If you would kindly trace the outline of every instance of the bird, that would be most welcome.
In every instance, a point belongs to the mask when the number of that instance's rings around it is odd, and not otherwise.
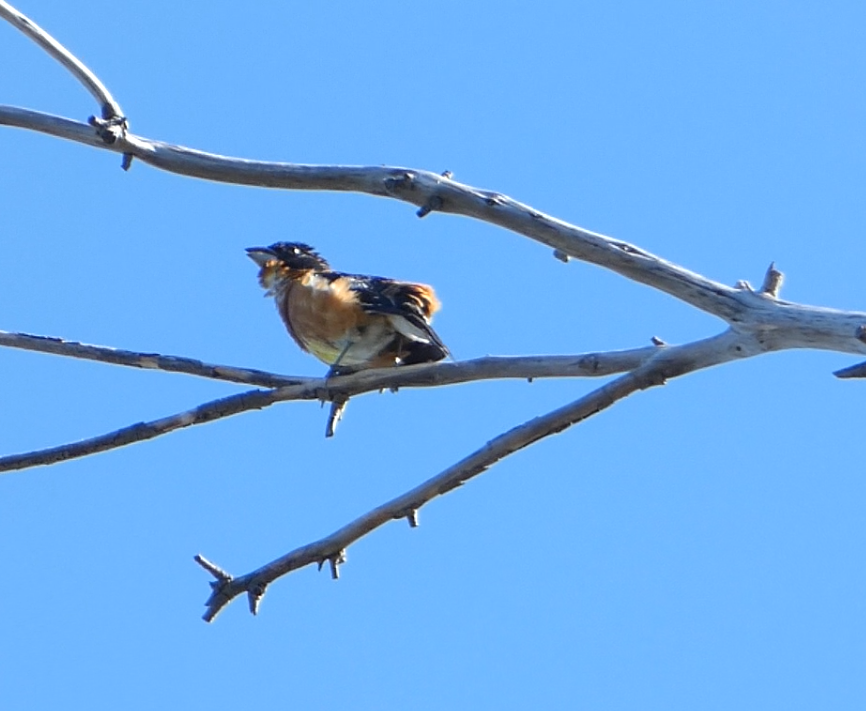
[[[351,373],[363,369],[437,362],[451,354],[430,324],[433,315],[441,306],[432,286],[380,277],[333,271],[327,261],[310,245],[300,242],[277,242],[266,247],[251,247],[246,250],[248,255],[259,267],[258,279],[267,296],[273,296],[279,313],[290,335],[303,350],[312,354],[329,366],[328,376]]]

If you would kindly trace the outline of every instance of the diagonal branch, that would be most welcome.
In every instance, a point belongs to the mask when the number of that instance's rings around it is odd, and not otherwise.
[[[602,266],[633,280],[653,287],[725,320],[736,329],[761,330],[775,341],[771,349],[798,347],[830,349],[853,353],[866,353],[866,343],[853,330],[865,328],[866,314],[808,307],[776,300],[782,276],[771,264],[760,292],[753,292],[745,282],[732,288],[673,264],[634,245],[574,226],[494,191],[479,189],[454,181],[450,171],[439,174],[421,170],[383,166],[366,167],[305,165],[236,159],[142,138],[126,132],[126,127],[97,122],[98,136],[89,125],[55,116],[14,107],[0,106],[0,124],[22,127],[124,154],[126,168],[132,155],[160,169],[184,175],[228,183],[297,190],[349,191],[402,200],[417,205],[419,218],[436,211],[465,215],[500,226],[552,247],[556,258],[566,261],[572,257]],[[120,109],[90,71],[55,40],[4,1],[0,0],[0,16],[16,25],[69,67],[99,99],[112,105],[112,119],[120,116]]]
[[[738,302],[738,290],[713,281],[665,260],[634,245],[572,225],[494,191],[484,190],[456,182],[449,176],[422,170],[384,166],[321,166],[246,160],[227,157],[148,139],[128,133],[110,145],[101,142],[87,125],[58,117],[18,108],[0,106],[0,123],[47,133],[51,135],[134,156],[142,161],[160,169],[187,176],[227,183],[284,189],[356,192],[402,200],[418,206],[420,216],[435,211],[465,215],[503,227],[553,247],[557,256],[565,255],[605,267],[639,282],[655,287],[707,312],[729,321],[735,319],[741,308]]]
[[[265,387],[276,387],[306,383],[314,378],[284,376],[254,369],[204,363],[198,360],[184,357],[131,351],[87,344],[50,337],[0,331],[0,346],[9,347],[144,369],[152,369],[189,374],[201,377]]]
[[[122,153],[127,168],[133,155],[159,169],[208,180],[281,189],[347,191],[401,200],[417,206],[419,218],[434,212],[457,213],[494,224],[548,245],[558,259],[576,258],[608,269],[669,294],[727,322],[731,328],[716,337],[683,346],[647,348],[622,354],[529,359],[494,359],[370,371],[327,379],[303,379],[268,391],[256,390],[213,401],[188,411],[81,442],[32,453],[0,458],[0,471],[54,462],[154,437],[179,428],[294,399],[327,399],[340,408],[350,396],[375,389],[405,386],[431,386],[494,377],[541,377],[603,374],[597,364],[608,363],[611,372],[629,372],[571,404],[504,433],[468,457],[423,484],[357,519],[328,537],[298,549],[249,574],[235,578],[198,555],[197,560],[216,578],[205,619],[210,620],[235,596],[246,591],[255,613],[268,583],[308,563],[329,561],[334,578],[350,544],[391,519],[405,517],[415,526],[418,507],[464,483],[504,457],[592,416],[633,392],[711,365],[785,348],[815,348],[866,354],[866,315],[789,303],[777,299],[783,276],[772,265],[759,292],[742,282],[732,288],[673,264],[634,245],[574,226],[494,191],[480,189],[451,180],[451,174],[397,167],[314,166],[235,159],[130,135],[117,103],[86,67],[36,25],[0,0],[0,16],[10,21],[62,62],[101,101],[104,120],[91,119],[91,125],[19,108],[0,106],[0,124],[15,126]],[[154,367],[225,379],[216,368],[190,360],[115,351],[110,362],[137,367]],[[109,361],[109,355],[77,343],[51,352]],[[243,371],[241,382],[255,382],[261,371]],[[862,369],[841,371],[840,375],[862,374]]]
[[[739,357],[755,350],[755,344],[733,331],[726,331],[718,336],[686,345],[657,349],[654,356],[638,368],[613,380],[570,404],[526,422],[495,438],[476,451],[415,488],[379,506],[326,537],[298,548],[250,573],[235,578],[202,556],[196,556],[196,561],[214,575],[211,594],[206,603],[207,610],[203,618],[209,622],[235,597],[244,592],[248,595],[251,611],[255,614],[268,585],[278,578],[315,562],[321,568],[325,561],[330,561],[333,577],[337,577],[338,565],[344,561],[348,546],[391,520],[405,518],[413,525],[417,525],[417,512],[422,506],[477,476],[502,459],[544,438],[562,431],[604,410],[636,391],[665,383],[669,379]]]
[[[72,443],[31,452],[0,457],[0,473],[56,463],[118,448],[137,442],[148,440],[182,428],[212,421],[250,410],[263,408],[275,404],[274,396],[286,388],[268,391],[255,390],[208,402],[187,411],[148,422],[139,423],[102,435]],[[304,386],[288,386],[295,389]]]
[[[123,116],[122,110],[109,91],[91,71],[78,59],[62,45],[43,29],[4,0],[0,0],[0,18],[6,20],[39,45],[51,56],[62,64],[87,90],[100,104],[103,119],[109,119]]]
[[[151,140],[128,134],[111,145],[103,143],[86,124],[23,109],[0,106],[0,124],[32,129],[109,150],[132,154],[148,164],[171,172],[215,181],[284,189],[356,192],[402,200],[426,209],[465,215],[506,228],[552,247],[556,256],[565,255],[602,266],[633,280],[658,289],[696,307],[721,318],[737,328],[762,329],[769,334],[775,332],[784,341],[773,348],[820,348],[866,355],[866,343],[855,335],[866,322],[866,314],[794,304],[777,299],[773,290],[755,292],[745,283],[732,288],[678,266],[631,244],[572,225],[498,193],[458,183],[448,176],[421,170],[383,166],[320,166],[245,160],[217,155]]]
[[[270,390],[253,390],[207,402],[192,409],[155,420],[136,424],[85,440],[31,452],[0,457],[0,473],[56,463],[118,448],[137,442],[144,441],[187,427],[205,423],[290,400],[315,400],[339,402],[362,393],[402,387],[431,387],[490,379],[527,379],[554,377],[599,377],[634,369],[654,356],[659,347],[648,347],[635,350],[567,356],[490,357],[457,363],[426,364],[369,370],[331,378],[298,378],[295,383]]]

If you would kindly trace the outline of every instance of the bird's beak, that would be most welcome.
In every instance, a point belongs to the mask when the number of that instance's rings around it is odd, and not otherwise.
[[[246,250],[247,254],[258,266],[263,267],[269,262],[274,260],[276,257],[272,251],[266,247],[253,247]]]

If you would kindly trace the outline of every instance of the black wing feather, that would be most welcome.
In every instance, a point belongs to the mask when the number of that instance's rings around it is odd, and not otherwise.
[[[359,302],[366,312],[387,315],[401,316],[428,337],[430,344],[417,343],[416,346],[425,353],[418,352],[416,362],[425,362],[431,360],[438,360],[449,355],[449,351],[430,324],[424,308],[425,303],[429,310],[429,298],[426,294],[426,287],[381,277],[358,275],[343,275],[352,278],[352,291],[357,294]],[[438,358],[433,358],[434,350],[438,352]]]

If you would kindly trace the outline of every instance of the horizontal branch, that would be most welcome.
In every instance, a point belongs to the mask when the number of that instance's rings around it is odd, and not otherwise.
[[[495,438],[473,453],[417,487],[366,513],[327,537],[301,547],[245,575],[233,577],[200,555],[195,559],[217,578],[211,583],[212,593],[206,602],[207,610],[203,618],[209,622],[235,597],[244,592],[248,595],[251,611],[255,614],[268,585],[278,578],[304,566],[330,561],[334,577],[349,545],[391,520],[407,518],[412,526],[417,525],[417,511],[432,500],[458,487],[487,470],[494,463],[544,438],[562,431],[598,413],[638,390],[662,384],[669,379],[755,352],[757,347],[731,330],[715,337],[687,345],[656,349],[652,358],[636,369],[606,384],[568,405],[526,422]]]
[[[30,452],[0,457],[0,473],[56,463],[114,449],[161,436],[182,428],[205,423],[290,400],[315,400],[335,402],[342,407],[350,397],[367,392],[404,387],[432,387],[491,379],[527,379],[558,377],[599,377],[633,370],[657,355],[658,346],[622,351],[591,353],[569,356],[488,357],[457,363],[426,364],[369,370],[328,379],[285,376],[262,371],[202,363],[193,359],[125,351],[36,336],[0,332],[0,345],[22,348],[140,368],[159,369],[230,381],[280,387],[264,391],[254,390],[211,401],[189,410],[152,421],[139,423],[88,439]],[[863,336],[866,314],[837,311],[786,303],[746,290],[744,294],[754,300],[753,311],[765,314],[763,322],[755,315],[749,321],[758,325],[750,327],[745,321],[735,329],[742,341],[733,357],[744,357],[787,348],[824,348],[852,352],[866,352]],[[765,324],[774,320],[786,327],[772,328]],[[333,411],[328,428],[332,431],[335,418]]]
[[[205,423],[290,400],[314,400],[339,402],[362,393],[404,387],[432,387],[492,379],[527,379],[558,377],[599,377],[634,369],[654,356],[658,348],[653,346],[634,350],[563,356],[491,357],[456,363],[425,364],[368,370],[330,378],[297,378],[295,383],[270,390],[253,390],[211,401],[186,411],[151,421],[137,424],[81,441],[31,452],[0,457],[0,473],[56,463],[114,449],[154,438],[187,427]],[[159,368],[160,358],[175,362],[173,357],[160,357],[152,361]],[[207,366],[221,371],[227,366]],[[124,362],[119,364],[140,366],[133,362]],[[137,354],[139,358],[151,358],[145,354]],[[204,371],[194,374],[206,375]]]

